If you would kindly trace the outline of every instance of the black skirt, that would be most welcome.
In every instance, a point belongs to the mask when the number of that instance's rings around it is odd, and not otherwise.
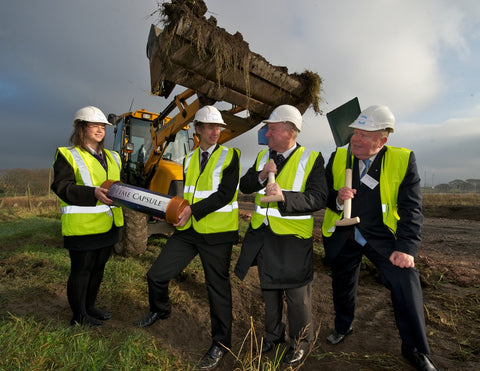
[[[120,241],[121,237],[121,228],[117,227],[114,224],[111,229],[107,232],[98,234],[80,235],[72,236],[64,236],[64,248],[74,251],[89,251],[99,249],[104,247],[111,246]]]

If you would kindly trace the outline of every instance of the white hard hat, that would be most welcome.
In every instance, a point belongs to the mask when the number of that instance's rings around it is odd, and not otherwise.
[[[289,105],[280,105],[273,110],[268,120],[262,121],[266,123],[289,122],[293,123],[299,132],[301,131],[302,123],[302,116],[300,112],[296,107]]]
[[[394,132],[395,118],[393,114],[390,109],[386,106],[380,105],[375,105],[369,107],[362,111],[358,117],[349,127],[363,130],[368,131],[375,131],[385,129],[391,129],[391,132]]]
[[[73,122],[74,127],[78,121],[83,121],[95,123],[103,123],[111,126],[103,112],[99,108],[92,106],[87,106],[78,110],[75,114]]]
[[[199,109],[196,113],[194,118],[194,122],[220,124],[218,125],[226,126],[226,125],[219,110],[212,106],[208,106],[208,105]]]

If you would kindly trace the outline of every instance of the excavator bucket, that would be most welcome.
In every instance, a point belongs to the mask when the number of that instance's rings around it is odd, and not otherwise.
[[[286,67],[273,66],[260,55],[250,51],[241,34],[232,35],[216,25],[216,21],[212,16],[207,20],[203,15],[207,9],[202,1],[177,1],[170,3],[164,3],[162,13],[165,17],[163,30],[152,24],[147,45],[147,53],[150,63],[151,89],[153,94],[167,97],[177,84],[195,90],[200,99],[206,102],[223,101],[248,110],[252,126],[267,118],[276,105],[289,104],[297,107],[302,114],[311,106],[319,113],[319,96],[321,80],[317,74],[309,71],[299,74],[289,74]]]

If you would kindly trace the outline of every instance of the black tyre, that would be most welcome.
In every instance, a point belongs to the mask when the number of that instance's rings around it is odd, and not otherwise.
[[[184,189],[183,181],[177,180],[176,181],[172,181],[170,185],[168,195],[173,196],[177,196],[181,198],[183,198],[183,193]]]
[[[124,224],[122,236],[122,240],[120,243],[116,244],[114,248],[116,253],[125,256],[137,256],[144,253],[147,248],[148,235],[147,230],[147,215],[127,208],[123,208],[124,220]]]

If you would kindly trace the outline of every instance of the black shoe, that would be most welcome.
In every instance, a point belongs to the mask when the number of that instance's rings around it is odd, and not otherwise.
[[[227,352],[226,348],[225,348],[220,345],[214,344],[204,356],[200,361],[197,366],[197,369],[202,370],[207,370],[215,368],[218,364],[221,359],[225,354]]]
[[[275,345],[274,343],[269,341],[265,341],[262,345],[261,353],[262,355],[267,353],[269,352],[273,349]]]
[[[346,334],[343,334],[339,333],[334,329],[327,338],[327,342],[332,345],[336,345],[340,343],[344,340],[346,336],[350,335],[353,331],[352,327],[350,327]]]
[[[88,315],[96,319],[101,320],[107,320],[111,318],[112,318],[113,314],[110,312],[96,308],[94,308],[90,310],[87,310]]]
[[[422,371],[437,371],[439,370],[430,358],[426,354],[418,352],[419,351],[412,350],[402,345],[402,354],[417,370]]]
[[[160,319],[165,319],[169,317],[170,316],[170,312],[163,313],[159,312],[149,312],[146,316],[134,322],[134,326],[139,327],[146,327],[150,326]]]
[[[290,347],[287,351],[283,359],[283,362],[287,364],[291,365],[299,363],[304,360],[305,357],[307,353],[303,347],[299,347],[295,348],[296,347]]]
[[[285,341],[285,336],[284,334],[281,338],[273,341],[268,341],[264,340],[261,353],[262,355],[267,353],[271,351],[277,344],[284,343]]]
[[[88,315],[83,315],[78,318],[72,318],[70,324],[72,326],[79,325],[93,327],[98,327],[103,326],[103,322],[102,321],[92,317]]]

